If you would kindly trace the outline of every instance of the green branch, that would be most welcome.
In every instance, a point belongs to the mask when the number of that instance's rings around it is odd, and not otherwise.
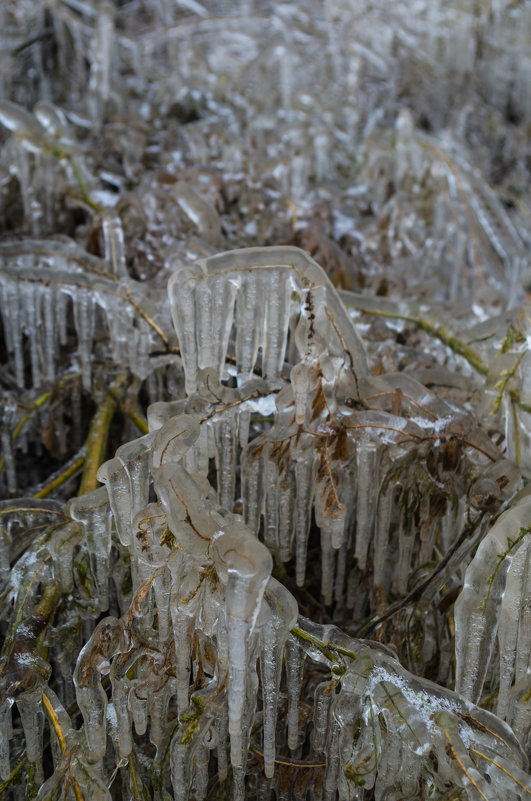
[[[33,497],[38,498],[45,498],[63,484],[80,470],[83,466],[85,462],[85,455],[83,454],[77,458],[77,459],[40,489]]]
[[[353,660],[357,659],[358,655],[353,651],[327,641],[323,641],[306,632],[298,626],[294,626],[290,633],[302,641],[312,645],[329,660],[335,664],[332,671],[337,674],[343,674],[346,669],[341,656],[345,656]]]
[[[492,589],[496,576],[501,565],[505,559],[510,553],[531,531],[531,526],[527,527],[521,527],[518,536],[513,541],[509,536],[507,539],[507,547],[505,551],[499,554],[497,563],[487,582],[488,590],[483,603],[480,608],[479,606],[480,611],[485,611]]]
[[[98,408],[92,421],[85,445],[85,465],[78,494],[82,495],[96,489],[98,485],[97,472],[100,466],[105,461],[110,426],[118,404],[119,396],[126,382],[126,374],[120,374],[108,389],[102,402]]]
[[[27,414],[22,417],[13,431],[12,436],[13,443],[17,440],[26,424],[31,420],[34,413],[45,404],[50,397],[52,393],[51,391],[47,391],[40,396],[33,404]],[[5,458],[3,455],[0,459],[0,472],[5,468]]]
[[[484,376],[488,375],[488,367],[483,361],[474,349],[441,326],[435,325],[424,318],[420,317],[416,318],[409,315],[377,309],[368,309],[361,299],[355,301],[351,298],[345,298],[344,301],[347,308],[355,308],[369,314],[391,319],[396,319],[405,321],[415,326],[429,335],[436,338],[458,355],[463,357],[477,372]]]
[[[0,798],[3,798],[5,793],[8,789],[10,785],[17,777],[20,772],[27,762],[27,756],[24,754],[14,767],[9,776],[5,781],[0,784]]]

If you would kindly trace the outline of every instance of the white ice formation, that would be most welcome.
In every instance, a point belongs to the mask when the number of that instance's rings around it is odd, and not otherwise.
[[[212,782],[228,783],[233,801],[253,795],[319,799],[447,798],[449,789],[469,799],[521,801],[530,793],[525,748],[529,739],[528,495],[513,504],[483,536],[492,514],[518,483],[515,472],[480,428],[406,374],[370,377],[361,341],[338,296],[319,266],[297,248],[239,250],[176,269],[168,292],[188,389],[187,398],[154,404],[149,411],[149,433],[119,448],[97,473],[105,486],[70,501],[64,510],[56,502],[4,502],[2,560],[16,538],[16,526],[45,525],[33,547],[19,559],[5,586],[3,612],[13,605],[1,665],[0,777],[7,781],[13,768],[9,744],[14,701],[19,715],[39,800],[79,793],[86,799],[112,799],[108,777],[130,765],[120,782],[122,797],[149,781],[157,798],[171,785],[175,800],[206,799]],[[312,516],[320,535],[322,600],[362,613],[354,597],[364,581],[408,599],[408,576],[420,568],[409,611],[427,609],[455,568],[483,535],[456,606],[458,695],[403,669],[391,649],[300,617],[296,597],[272,575],[273,566],[294,560],[297,585],[305,584]],[[500,646],[498,716],[477,707],[497,628]],[[52,676],[68,699],[74,654],[67,642],[75,629],[89,634],[73,669],[76,703],[84,723],[78,730],[49,682]],[[47,768],[42,761],[45,714],[50,723],[55,771],[42,783]],[[411,661],[429,661],[438,628],[418,618],[425,650]],[[48,659],[34,647],[60,597],[65,606],[47,636]],[[442,553],[439,567],[423,586],[422,569],[436,548]],[[135,752],[139,741],[151,744],[150,778]],[[244,515],[235,512],[240,491]],[[88,624],[96,614],[101,618],[92,631]]]
[[[0,390],[0,754],[0,798],[10,801],[203,801],[518,801],[530,798],[530,538],[531,414],[530,237],[531,5],[513,0],[324,0],[1,0],[0,5]]]

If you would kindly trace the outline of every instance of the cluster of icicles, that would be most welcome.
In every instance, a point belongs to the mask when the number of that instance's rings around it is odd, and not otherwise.
[[[148,292],[128,276],[124,264],[122,228],[115,212],[108,210],[103,215],[103,228],[106,253],[103,259],[92,257],[68,238],[1,243],[0,248],[0,305],[7,349],[12,356],[16,381],[20,389],[25,387],[24,356],[24,336],[28,335],[32,383],[37,388],[44,380],[53,380],[62,349],[68,344],[68,326],[70,305],[77,338],[77,348],[84,388],[91,387],[91,364],[94,353],[96,333],[103,327],[109,332],[110,354],[104,354],[118,364],[127,365],[135,375],[144,376],[154,367],[149,352],[165,344],[145,319],[138,315],[137,310],[141,304],[147,318],[157,327],[159,292]],[[33,280],[38,268],[38,281]]]
[[[14,609],[1,665],[0,779],[10,777],[11,707],[15,699],[40,801],[52,798],[102,799],[138,797],[139,787],[163,800],[171,787],[175,801],[203,800],[214,786],[230,782],[229,798],[328,799],[451,798],[454,791],[474,801],[521,801],[531,794],[528,775],[530,642],[524,602],[529,596],[529,536],[531,502],[525,493],[489,530],[470,565],[456,609],[458,695],[406,671],[385,646],[347,636],[338,629],[301,618],[293,595],[272,576],[272,552],[283,563],[295,556],[297,583],[304,584],[312,508],[321,533],[323,598],[341,603],[348,554],[356,565],[350,586],[371,567],[374,586],[381,588],[396,573],[396,591],[404,592],[404,577],[433,549],[437,530],[445,546],[472,514],[486,514],[516,480],[488,438],[463,418],[458,433],[455,412],[413,379],[400,375],[371,382],[362,345],[339,297],[318,265],[297,248],[266,248],[228,253],[177,270],[169,285],[170,303],[186,376],[187,398],[148,408],[149,434],[123,446],[98,471],[104,487],[69,502],[64,512],[55,501],[39,504],[41,514],[57,517],[36,546],[19,559],[8,581],[2,609]],[[403,524],[390,540],[402,490],[413,481],[406,453],[415,450],[417,460],[436,441],[442,455],[432,479],[460,500],[441,509],[435,526],[433,507],[420,512],[420,535]],[[50,640],[54,681],[63,686],[61,698],[48,685],[51,667],[37,652],[36,644],[47,598],[55,592],[72,599],[72,619],[89,635],[74,669],[75,699],[84,723],[79,730],[67,710],[73,653],[65,646],[74,623],[57,629]],[[475,706],[493,658],[498,620],[500,624],[500,717]],[[459,435],[467,441],[468,474],[475,475],[463,502],[462,476],[444,448]],[[45,781],[42,762],[44,712],[48,718],[55,770]],[[271,428],[254,439],[250,433],[255,418],[274,417]],[[3,571],[8,574],[9,529],[3,528]],[[20,502],[17,517],[36,515],[35,502]],[[119,613],[102,619],[91,633],[90,619],[118,606]],[[243,500],[243,516],[234,512],[238,486]],[[212,460],[215,464],[216,490],[211,486]],[[390,478],[401,464],[406,475]],[[12,786],[15,799],[25,793]]]

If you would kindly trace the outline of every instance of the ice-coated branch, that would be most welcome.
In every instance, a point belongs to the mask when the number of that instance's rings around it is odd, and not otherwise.
[[[366,358],[358,336],[335,290],[320,267],[302,251],[295,247],[246,249],[221,254],[197,263],[190,268],[177,265],[169,286],[170,304],[184,362],[188,393],[196,390],[198,370],[212,367],[220,377],[226,359],[230,334],[234,324],[236,369],[241,380],[249,380],[256,366],[258,353],[261,349],[261,373],[269,380],[275,380],[282,374],[289,328],[296,314],[301,314],[315,337],[337,354],[341,353],[356,375],[361,377],[367,373]],[[318,305],[316,321],[308,299],[312,292],[319,289],[324,291],[323,302]],[[276,288],[272,295],[269,290],[270,285]]]
[[[522,743],[527,744],[529,736],[529,718],[522,714],[527,702],[521,693],[522,683],[529,688],[529,676],[531,653],[529,630],[530,567],[529,558],[531,523],[531,502],[527,493],[500,516],[480,544],[465,574],[464,588],[457,601],[455,610],[456,632],[456,689],[475,702],[480,698],[486,675],[493,658],[496,639],[499,647],[499,689],[496,713],[516,727]]]

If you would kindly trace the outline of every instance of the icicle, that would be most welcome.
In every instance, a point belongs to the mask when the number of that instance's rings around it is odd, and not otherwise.
[[[241,765],[243,760],[242,745],[243,734],[241,726],[247,692],[248,675],[249,640],[254,628],[260,609],[263,594],[272,569],[272,558],[266,547],[259,543],[244,525],[234,523],[227,531],[222,533],[214,539],[210,550],[219,579],[226,586],[225,617],[228,641],[229,676],[227,689],[229,717],[229,733],[231,737],[231,762],[235,768]]]
[[[10,560],[11,562],[11,538],[9,530],[9,525],[7,526],[2,525],[0,528],[0,585],[3,585],[10,575],[11,569]]]
[[[222,702],[219,706],[215,720],[215,724],[217,740],[216,754],[218,763],[218,776],[220,782],[224,782],[227,777],[228,773],[227,742],[228,738],[228,712],[226,703]]]
[[[181,181],[175,185],[175,192],[178,204],[196,227],[203,238],[212,245],[217,248],[223,248],[223,239],[219,217],[215,210],[208,200],[198,192],[188,183]]]
[[[99,608],[101,612],[108,610],[109,600],[108,584],[109,580],[109,558],[111,546],[111,520],[107,489],[102,487],[94,491],[76,498],[68,503],[68,514],[74,519],[83,523],[87,540],[87,546],[94,568]]]
[[[253,455],[253,450],[249,450],[241,456],[242,474],[242,488],[245,518],[247,524],[257,537],[258,535],[263,508],[265,483],[263,478],[267,456],[270,446],[266,444],[262,452],[259,456]]]
[[[324,781],[325,799],[332,801],[336,798],[337,793],[338,777],[341,765],[341,757],[339,752],[340,726],[338,721],[332,718],[330,722],[329,729],[327,733],[326,752],[326,771]]]
[[[114,458],[102,464],[98,471],[98,480],[106,484],[110,503],[118,535],[123,546],[129,545],[132,536],[131,525],[131,491],[129,479],[125,468],[121,460]]]
[[[524,548],[527,552],[527,565],[524,565],[521,597],[520,614],[515,663],[515,683],[520,684],[522,681],[529,680],[529,672],[531,669],[531,604],[528,602],[531,597],[531,545],[528,540]]]
[[[43,782],[43,769],[42,765],[43,743],[44,716],[42,708],[42,691],[40,686],[38,689],[32,692],[18,698],[16,702],[20,716],[24,733],[27,760],[35,766],[35,783],[37,786]]]
[[[219,522],[212,518],[210,510],[206,502],[204,493],[198,484],[188,472],[178,464],[171,462],[153,470],[157,493],[162,503],[163,509],[166,513],[170,530],[174,533],[178,544],[182,546],[185,552],[199,558],[204,558],[210,545],[210,541],[219,530]]]
[[[119,279],[128,279],[128,274],[126,266],[124,237],[121,219],[115,210],[109,209],[102,214],[102,224],[104,243],[104,256],[105,260],[110,266],[110,271],[112,275]]]
[[[106,722],[107,696],[101,684],[100,675],[108,675],[111,668],[110,660],[120,651],[123,638],[123,631],[119,621],[111,617],[104,619],[98,624],[91,637],[79,654],[74,674],[77,702],[84,719],[88,755],[91,761],[97,761],[103,758],[106,750]]]
[[[249,438],[249,434],[251,418],[251,409],[247,403],[241,409],[238,418],[238,423],[239,445],[242,450],[247,446]]]
[[[356,450],[356,465],[357,487],[355,556],[360,570],[365,571],[367,557],[373,534],[375,513],[378,496],[379,484],[378,476],[379,470],[378,464],[379,456],[377,445],[369,442],[359,441]]]
[[[312,746],[315,751],[320,752],[324,752],[326,748],[329,725],[329,713],[334,694],[334,685],[328,680],[317,685],[314,695],[314,704],[313,725],[314,725]]]
[[[116,714],[117,732],[117,745],[120,758],[129,757],[133,748],[131,717],[128,706],[128,699],[131,683],[126,676],[127,671],[131,666],[131,661],[122,664],[120,660],[115,659],[112,664],[110,676],[112,687],[112,700]]]
[[[93,318],[92,297],[88,290],[81,288],[77,288],[73,296],[74,312],[74,318],[76,333],[78,340],[78,346],[84,389],[90,390],[91,384],[91,369],[92,349],[93,327]]]
[[[224,365],[229,346],[229,342],[234,316],[234,309],[237,293],[237,285],[236,281],[229,280],[223,275],[213,277],[210,282],[212,289],[212,320],[215,327],[214,338],[214,364],[218,369],[218,373]]]
[[[139,736],[143,736],[147,732],[148,721],[147,698],[142,694],[142,690],[133,687],[130,692],[128,698],[128,704],[131,714],[136,732]]]
[[[169,570],[165,567],[157,573],[153,580],[153,587],[158,620],[158,629],[159,641],[162,643],[166,642],[170,633],[170,605],[171,583],[171,575]]]
[[[105,105],[110,96],[111,88],[111,73],[114,39],[115,41],[114,20],[114,6],[104,0],[99,1],[95,34],[91,46],[91,61],[88,91],[90,115],[92,120],[94,130],[99,131],[103,122],[105,110]]]
[[[117,449],[115,458],[106,462],[99,468],[97,476],[99,481],[107,485],[107,490],[119,538],[124,546],[128,546],[131,541],[132,533],[132,522],[137,513],[146,506],[149,495],[149,464],[151,457],[150,447],[154,440],[154,434],[148,434]]]
[[[295,527],[294,523],[295,489],[293,476],[290,470],[287,476],[284,476],[280,479],[278,507],[278,535],[279,557],[282,562],[288,562],[292,557],[292,550]]]
[[[147,504],[149,495],[149,473],[150,451],[154,438],[153,434],[148,434],[120,447],[116,452],[116,456],[123,463],[129,478],[131,490],[131,520]]]
[[[61,346],[66,346],[68,341],[67,320],[68,318],[67,311],[69,300],[69,294],[61,289],[60,287],[53,287],[53,292],[54,304],[56,307],[56,318],[59,335],[59,342]]]
[[[23,389],[25,385],[24,372],[24,361],[22,345],[23,329],[21,291],[17,282],[8,285],[7,301],[10,319],[8,323],[14,356],[15,366],[15,373],[18,386]]]
[[[8,353],[13,353],[13,342],[11,318],[11,312],[9,300],[11,294],[10,287],[11,282],[8,280],[4,281],[0,270],[0,315],[2,320],[5,343],[5,347]]]
[[[275,746],[275,734],[283,652],[291,628],[295,625],[298,614],[297,604],[289,592],[274,579],[270,577],[265,593],[265,599],[271,612],[271,616],[262,630],[261,674],[262,684],[263,710],[264,719],[263,732],[264,772],[267,778],[272,778],[274,774]]]
[[[204,706],[202,701],[198,699],[191,714],[191,728],[188,721],[182,721],[170,745],[170,760],[172,784],[175,801],[189,801],[195,759],[200,749],[204,748],[203,741],[213,723],[211,712]],[[208,751],[199,756],[204,765],[205,756],[208,760]],[[203,784],[200,780],[199,787],[202,793]]]
[[[338,612],[343,608],[345,600],[345,586],[347,562],[347,553],[349,545],[347,540],[338,551],[336,559],[337,564],[335,581],[334,586],[334,599],[336,603],[336,607]]]
[[[279,503],[278,496],[281,479],[278,474],[278,468],[275,460],[268,458],[265,464],[265,472],[264,479],[265,481],[266,495],[264,521],[264,544],[274,553],[278,553],[279,545],[278,537],[279,519]]]
[[[150,742],[157,748],[157,752],[161,753],[166,743],[168,712],[171,699],[175,692],[175,682],[170,678],[165,687],[161,689],[151,689],[150,694],[149,713],[150,711]]]
[[[23,314],[25,321],[25,328],[28,333],[32,379],[32,386],[37,387],[40,385],[41,370],[41,364],[38,344],[41,336],[40,325],[40,293],[39,289],[36,285],[28,284],[23,286],[22,290],[23,308]]]
[[[500,656],[500,684],[496,711],[499,717],[506,719],[510,694],[513,683],[517,683],[527,671],[531,658],[531,634],[527,626],[523,625],[525,616],[530,617],[531,596],[525,593],[525,584],[531,584],[531,543],[525,542],[515,554],[510,565],[500,611],[498,636]],[[522,669],[519,675],[515,670],[517,655]]]
[[[44,359],[46,379],[52,380],[55,374],[56,342],[57,337],[56,330],[56,322],[54,312],[54,293],[51,288],[47,287],[43,289],[42,297],[44,316],[44,342],[43,346],[44,352]]]
[[[286,646],[285,659],[287,679],[288,703],[287,723],[288,729],[288,746],[292,751],[296,751],[299,746],[299,707],[302,688],[302,680],[304,668],[305,654],[295,639],[291,636],[287,638]]]
[[[321,528],[321,593],[323,597],[325,605],[331,605],[333,598],[334,579],[335,567],[335,553],[331,543],[330,536],[325,528]]]
[[[236,422],[234,416],[226,417],[214,423],[214,433],[216,444],[216,458],[218,493],[218,501],[221,507],[229,510],[233,509],[236,473],[237,439]]]
[[[420,549],[417,562],[422,565],[428,563],[432,556],[436,538],[439,528],[440,517],[434,517],[430,512],[430,508],[431,502],[429,493],[426,496],[421,498],[420,527]]]
[[[301,204],[307,196],[308,192],[308,163],[306,155],[301,154],[297,154],[292,157],[290,164],[290,194],[295,204]]]
[[[185,268],[176,269],[168,284],[168,293],[173,323],[178,337],[185,374],[186,391],[189,396],[194,393],[197,387],[198,356],[196,340],[196,324],[195,291],[196,283],[205,277],[200,264],[196,263]]]
[[[295,407],[295,420],[298,426],[306,424],[306,417],[310,410],[310,391],[314,389],[315,382],[314,377],[317,371],[315,366],[303,361],[292,368],[290,376],[294,399]]]
[[[212,309],[213,301],[210,286],[205,282],[199,282],[195,290],[196,326],[197,352],[197,362],[200,369],[208,368],[215,365],[214,358],[214,353],[217,343],[217,330],[214,334],[213,328]]]
[[[525,676],[520,681],[516,683],[511,692],[508,705],[507,720],[519,741],[525,747],[528,754],[531,743],[531,682],[528,670]]]
[[[280,376],[284,362],[289,322],[290,306],[291,302],[288,281],[289,276],[286,270],[279,270],[276,277],[275,286],[275,291],[266,294],[266,302],[264,326],[264,334],[262,351],[263,369],[263,375],[268,378],[274,379]]]
[[[306,569],[307,547],[310,526],[316,464],[315,453],[309,448],[307,453],[301,453],[298,457],[295,466],[296,499],[295,520],[296,572],[296,580],[299,587],[304,585]]]
[[[195,753],[194,780],[194,795],[197,801],[202,801],[206,797],[209,777],[208,767],[210,752],[205,746],[199,745]]]
[[[176,662],[177,709],[180,716],[188,709],[189,701],[189,690],[191,683],[191,651],[190,644],[193,631],[194,621],[192,617],[181,614],[177,611],[177,605],[175,601],[172,605],[173,616],[172,614],[175,646]]]
[[[410,524],[404,518],[404,513],[402,512],[399,524],[398,558],[393,575],[392,588],[397,594],[402,595],[406,593],[411,572],[411,564],[413,551],[416,541],[414,530]]]
[[[14,422],[17,408],[6,400],[3,409],[3,418],[0,430],[0,442],[1,442],[7,481],[8,492],[14,497],[17,492],[17,483],[14,445],[12,437],[12,433],[15,427]]]
[[[329,535],[332,548],[336,550],[340,549],[343,545],[345,533],[345,528],[347,513],[347,505],[341,501],[325,517],[325,526]]]
[[[456,640],[456,687],[458,692],[474,701],[479,698],[491,658],[498,626],[499,612],[512,559],[531,527],[531,499],[525,497],[501,515],[480,544],[476,553],[466,572],[464,586],[455,606]]]
[[[74,589],[73,566],[74,548],[81,543],[84,534],[83,527],[75,523],[71,523],[62,526],[54,533],[49,546],[50,551],[53,557],[53,563],[54,577],[61,587],[63,594],[71,593]]]
[[[189,750],[186,744],[181,743],[177,735],[172,741],[170,749],[170,760],[172,784],[175,801],[188,801],[190,796],[191,772],[188,768],[189,756]]]
[[[240,286],[236,301],[236,336],[235,353],[238,372],[245,381],[250,377],[257,359],[258,349],[261,343],[261,333],[263,329],[264,310],[264,297],[267,293],[259,270],[245,273]]]
[[[69,125],[65,115],[61,109],[48,101],[43,100],[39,100],[33,108],[33,114],[45,131],[48,137],[53,140],[56,147],[61,146],[61,149],[68,148],[76,144],[70,134]]]

